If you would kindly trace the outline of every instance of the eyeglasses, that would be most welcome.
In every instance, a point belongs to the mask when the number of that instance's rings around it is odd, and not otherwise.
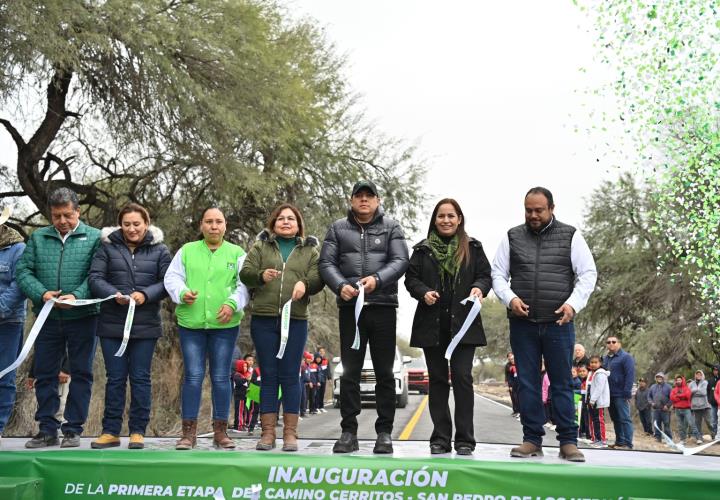
[[[607,343],[605,344],[615,344],[619,342],[615,340],[609,340],[605,342]]]

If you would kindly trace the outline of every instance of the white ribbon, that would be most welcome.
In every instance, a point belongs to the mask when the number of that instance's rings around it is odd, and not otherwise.
[[[357,282],[359,292],[355,306],[355,337],[351,349],[355,350],[359,350],[360,346],[360,336],[358,324],[361,313],[364,306],[364,294],[364,286],[362,282]]]
[[[54,297],[45,302],[32,327],[17,359],[10,365],[0,372],[0,378],[19,367],[26,359],[36,340],[47,318],[55,303],[65,304],[72,306],[86,306],[117,298],[115,294],[105,298],[98,299],[59,300]],[[130,301],[129,308],[126,318],[121,346],[115,354],[115,356],[122,356],[125,351],[130,335],[136,302],[130,297],[124,294],[123,297]]]
[[[653,425],[657,431],[661,434],[663,439],[668,446],[680,452],[685,456],[693,455],[708,448],[716,443],[720,442],[720,439],[716,439],[708,443],[698,446],[690,448],[685,447],[682,442],[674,443],[671,438],[660,429],[657,424],[657,421],[653,421]]]
[[[282,359],[284,355],[289,335],[290,319],[290,313],[291,309],[292,299],[289,299],[283,306],[281,312],[281,340],[279,350],[276,356],[277,359]]]
[[[481,302],[477,296],[471,295],[461,301],[460,304],[465,305],[468,301],[472,301],[473,303],[472,307],[467,316],[460,330],[452,339],[446,351],[445,356],[446,360],[450,360],[453,353],[458,344],[461,342],[467,331],[481,310]]]

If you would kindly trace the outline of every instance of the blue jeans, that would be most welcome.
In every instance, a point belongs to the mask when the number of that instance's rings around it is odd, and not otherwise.
[[[107,377],[103,423],[103,432],[117,436],[121,431],[126,398],[126,385],[129,377],[131,392],[131,399],[129,413],[129,430],[130,434],[136,433],[144,435],[150,417],[151,401],[151,364],[157,338],[139,339],[131,339],[128,344],[125,353],[119,357],[114,356],[121,344],[122,338],[109,338],[101,337],[100,342],[105,363]]]
[[[676,408],[675,411],[677,419],[678,432],[680,440],[683,441],[688,437],[688,427],[690,430],[690,434],[697,439],[701,439],[695,424],[695,420],[693,417],[690,409],[682,409]]]
[[[655,423],[670,439],[673,436],[670,423],[671,417],[670,411],[664,411],[660,409],[652,409],[652,413],[653,427],[654,437],[658,440],[662,440],[661,435],[659,431],[655,427]]]
[[[233,350],[239,331],[238,327],[223,329],[189,329],[179,326],[180,341],[184,364],[184,376],[182,390],[181,412],[183,420],[196,420],[198,416],[203,382],[205,375],[206,358],[209,362],[209,367],[212,391],[212,412],[213,420],[227,421],[229,417],[229,411],[232,398],[232,384],[229,376]]]
[[[22,346],[23,328],[23,323],[0,323],[0,370],[2,370],[14,362],[20,352]],[[12,370],[0,379],[0,436],[9,419],[12,412],[15,400],[16,392],[15,377],[16,379],[16,370]]]
[[[609,411],[613,424],[615,432],[615,444],[633,448],[633,426],[631,417],[630,402],[623,398],[611,398],[610,401]]]
[[[561,326],[554,323],[538,323],[512,318],[510,322],[510,344],[516,360],[518,381],[521,422],[523,426],[523,440],[541,446],[545,432],[543,426],[546,422],[542,398],[541,361],[544,359],[546,369],[549,377],[553,416],[560,444],[577,444],[577,428],[571,370],[575,338],[574,323],[568,323]]]
[[[276,356],[280,345],[280,317],[269,317],[253,315],[251,319],[251,336],[256,349],[258,363],[261,370],[260,407],[260,413],[273,413],[278,411],[278,388],[282,388],[282,400],[284,413],[293,414],[298,414],[300,410],[300,403],[301,395],[299,377],[300,365],[308,333],[307,320],[290,319],[288,340],[283,358],[279,360]]]
[[[96,336],[97,316],[92,316],[71,320],[47,320],[36,340],[35,345],[34,371],[36,376],[35,389],[38,406],[35,418],[39,423],[40,432],[56,436],[60,423],[55,416],[59,408],[58,378],[64,353],[67,348],[71,379],[64,414],[66,422],[61,425],[63,433],[82,434],[84,424],[87,419],[93,380],[92,368],[96,345]]]
[[[712,436],[716,436],[718,432],[718,406],[716,405],[711,405],[710,412],[711,416],[712,428]]]

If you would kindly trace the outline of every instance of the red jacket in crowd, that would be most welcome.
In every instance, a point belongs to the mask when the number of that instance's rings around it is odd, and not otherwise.
[[[679,409],[691,409],[691,400],[692,396],[689,388],[684,377],[680,377],[682,381],[680,386],[675,385],[671,391],[670,396],[674,408]]]

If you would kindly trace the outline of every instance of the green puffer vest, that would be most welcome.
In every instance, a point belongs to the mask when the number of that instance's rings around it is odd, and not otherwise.
[[[294,285],[299,281],[305,282],[306,294],[299,300],[292,303],[291,310],[291,318],[304,320],[308,318],[309,297],[321,291],[324,285],[318,271],[319,241],[313,235],[306,238],[296,237],[296,245],[288,257],[287,262],[283,262],[281,253],[274,234],[265,229],[257,237],[245,260],[240,275],[242,281],[251,291],[250,313],[259,316],[279,316],[283,305],[290,299]],[[267,268],[282,270],[280,277],[265,284],[261,276]]]
[[[34,313],[38,314],[43,305],[42,296],[47,290],[61,290],[61,295],[72,294],[78,299],[92,299],[88,284],[88,273],[91,262],[96,250],[100,244],[100,231],[81,222],[76,230],[68,236],[64,244],[53,225],[33,231],[29,239],[24,253],[17,266],[16,277],[18,284],[27,297],[32,301]],[[99,304],[65,309],[52,308],[49,319],[78,319],[99,313]]]

